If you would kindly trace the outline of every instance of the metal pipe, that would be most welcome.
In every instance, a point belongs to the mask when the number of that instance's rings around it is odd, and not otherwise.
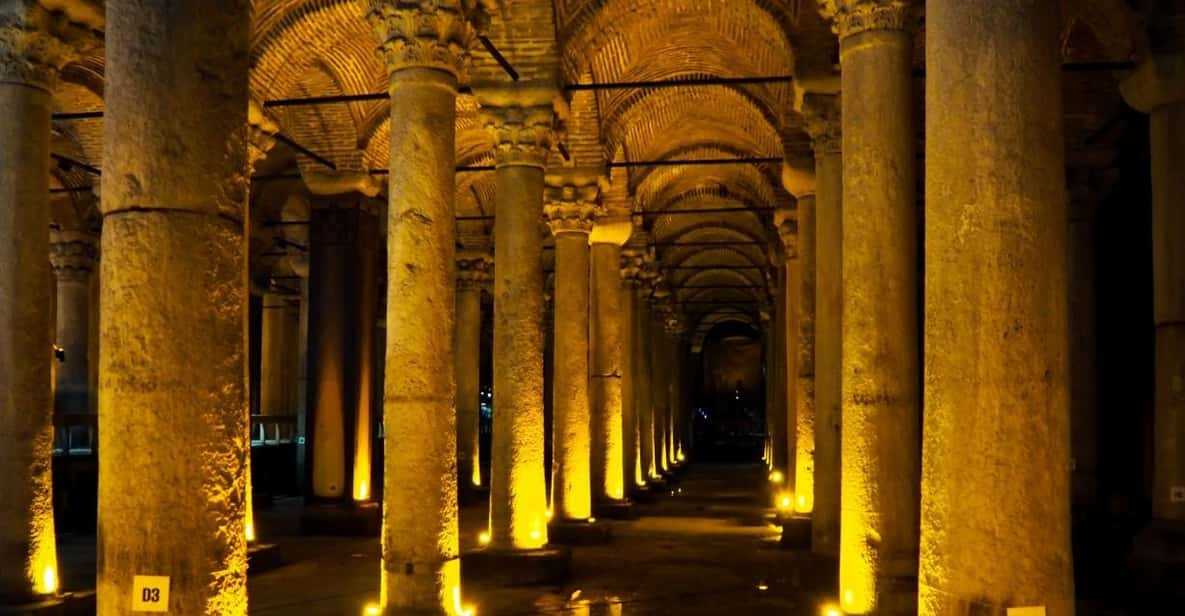
[[[486,36],[479,35],[477,38],[485,49],[508,75],[512,80],[518,82],[520,77],[518,73],[504,56],[500,52]]]
[[[608,90],[651,88],[715,86],[724,85],[757,85],[777,83],[788,83],[794,80],[791,75],[781,75],[779,76],[767,76],[732,78],[684,78],[664,80],[581,84],[568,84],[563,87],[568,92]]]
[[[281,133],[277,133],[273,135],[276,140],[282,142],[298,152],[333,170],[337,170],[336,164],[329,160],[308,149]]]

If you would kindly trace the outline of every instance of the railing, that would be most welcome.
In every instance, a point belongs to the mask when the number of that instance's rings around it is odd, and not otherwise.
[[[289,415],[251,415],[251,443],[253,447],[278,445],[298,442],[297,421],[297,414]]]
[[[94,455],[97,451],[98,446],[97,433],[97,414],[86,413],[82,414],[54,414],[54,444],[53,455],[58,456],[81,456]]]

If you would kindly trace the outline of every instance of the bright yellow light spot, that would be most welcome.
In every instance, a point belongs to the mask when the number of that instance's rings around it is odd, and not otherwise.
[[[591,524],[596,522],[596,518],[594,517],[590,517],[586,520],[589,521],[587,522]]]
[[[368,604],[364,609],[364,614],[368,616],[376,616],[381,614],[381,609],[378,605],[374,604]]]
[[[532,530],[530,534],[530,538],[537,541],[542,538],[541,537],[541,532],[538,530]]]
[[[804,513],[810,512],[807,499],[805,495],[799,494],[797,497],[797,511]]]
[[[461,590],[459,586],[453,586],[453,609],[456,616],[474,616],[476,611],[474,607],[470,606],[463,606],[461,600]]]
[[[849,589],[845,589],[843,595],[843,601],[845,605],[850,605],[854,603],[854,597],[853,592]]]
[[[546,519],[550,521],[553,517],[553,512],[551,509],[547,509],[545,513]]]
[[[354,499],[357,501],[364,501],[369,499],[370,495],[368,483],[365,479],[359,479],[355,489]]]
[[[40,590],[41,594],[55,594],[58,588],[58,582],[55,569],[50,566],[45,566],[42,572],[41,581],[41,586]]]
[[[255,527],[254,526],[253,521],[249,515],[246,524],[245,532],[246,540],[249,542],[254,542],[256,539]]]
[[[793,504],[793,499],[788,493],[784,493],[779,496],[777,503],[778,508],[782,510],[790,510]]]
[[[778,470],[775,470],[769,474],[769,480],[774,483],[781,484],[784,480],[784,476],[782,472]]]
[[[680,463],[685,461],[685,455],[681,452],[677,454],[677,459]]]
[[[491,536],[489,532],[481,532],[478,539],[480,544],[484,546],[489,544],[491,540]]]
[[[842,612],[838,607],[833,604],[827,604],[822,607],[820,612],[822,616],[842,616]]]
[[[759,583],[756,588],[760,591],[765,591],[769,588],[767,584],[763,583]]]

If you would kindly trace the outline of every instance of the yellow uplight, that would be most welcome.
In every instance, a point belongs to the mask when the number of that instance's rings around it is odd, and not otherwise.
[[[551,520],[553,517],[553,512],[550,508],[545,511],[545,515],[547,519],[547,520]]]
[[[484,546],[489,544],[491,540],[491,536],[489,532],[482,532],[479,536],[478,540],[480,544]]]
[[[249,515],[245,527],[245,534],[247,542],[254,542],[256,539],[255,527],[254,526],[253,521]]]
[[[367,604],[364,609],[364,614],[368,616],[376,616],[381,614],[381,609],[378,605],[374,604]]]
[[[845,605],[850,605],[854,603],[854,597],[853,592],[849,589],[845,589],[843,595],[843,601]]]
[[[842,612],[838,607],[833,604],[826,604],[822,607],[820,612],[822,616],[842,616]]]
[[[797,497],[796,511],[800,513],[810,513],[813,508],[806,495],[799,493]]]
[[[769,588],[767,584],[763,583],[759,583],[756,588],[760,591],[765,591]]]
[[[793,499],[788,493],[784,493],[779,496],[778,501],[778,508],[782,510],[789,510],[793,504]]]
[[[587,522],[591,524],[596,522],[596,518],[594,517],[589,517],[587,520]]]
[[[538,530],[532,530],[530,533],[530,538],[537,541],[542,538],[541,537],[541,532]]]
[[[677,455],[677,459],[680,463],[685,461],[685,455],[681,452],[680,451]]]
[[[770,473],[769,478],[771,482],[779,484],[784,481],[784,476],[782,472],[778,470],[775,470]]]
[[[58,582],[55,569],[50,566],[46,566],[43,570],[41,578],[41,586],[40,590],[42,594],[55,594],[58,588]]]
[[[364,501],[368,500],[370,496],[368,482],[364,479],[359,479],[355,489],[354,499],[357,501]]]
[[[453,586],[453,608],[456,616],[474,616],[476,611],[474,607],[470,606],[463,606],[461,600],[461,591],[459,586]]]

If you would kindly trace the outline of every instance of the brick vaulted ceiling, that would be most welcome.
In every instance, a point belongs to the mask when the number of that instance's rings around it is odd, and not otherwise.
[[[525,78],[564,85],[825,74],[836,70],[836,41],[814,0],[483,0],[491,16],[485,34]],[[707,321],[734,318],[755,322],[758,303],[769,298],[767,268],[777,238],[768,208],[795,206],[779,181],[781,164],[740,164],[614,168],[606,202],[641,214],[657,245],[657,256],[679,299],[720,303],[698,318]],[[810,157],[810,143],[794,110],[792,84],[782,83],[570,91],[561,140],[569,157],[552,156],[555,165],[598,165],[610,162],[698,159]],[[387,79],[364,15],[368,0],[255,0],[252,34],[250,92],[255,101],[385,92]],[[369,101],[272,108],[283,134],[346,170],[386,169],[390,130],[388,101]],[[1063,0],[1063,50],[1067,62],[1127,61],[1138,51],[1140,0]],[[1106,131],[1123,109],[1114,85],[1122,74],[1102,72],[1067,74],[1067,151],[1071,164],[1111,166]],[[58,113],[102,110],[102,45],[66,69],[54,97]],[[55,120],[53,151],[101,168],[102,119]],[[493,143],[477,121],[478,103],[472,95],[462,93],[457,102],[457,165],[491,164]],[[488,172],[457,174],[457,208],[460,216],[494,215],[494,175]],[[53,216],[62,227],[92,227],[98,222],[93,193],[82,190],[54,193]],[[258,168],[272,174],[316,168],[317,162],[279,145]],[[288,202],[274,189],[254,185],[252,219],[276,219]],[[473,51],[473,68],[462,84],[510,81],[480,46]],[[53,188],[77,188],[93,183],[85,169],[54,167]],[[662,215],[663,211],[724,208],[751,209],[747,212]],[[923,67],[924,19],[919,30],[916,66]],[[679,289],[687,285],[753,288]],[[721,269],[678,269],[674,266],[717,266]],[[731,242],[728,246],[705,247],[706,242]]]

